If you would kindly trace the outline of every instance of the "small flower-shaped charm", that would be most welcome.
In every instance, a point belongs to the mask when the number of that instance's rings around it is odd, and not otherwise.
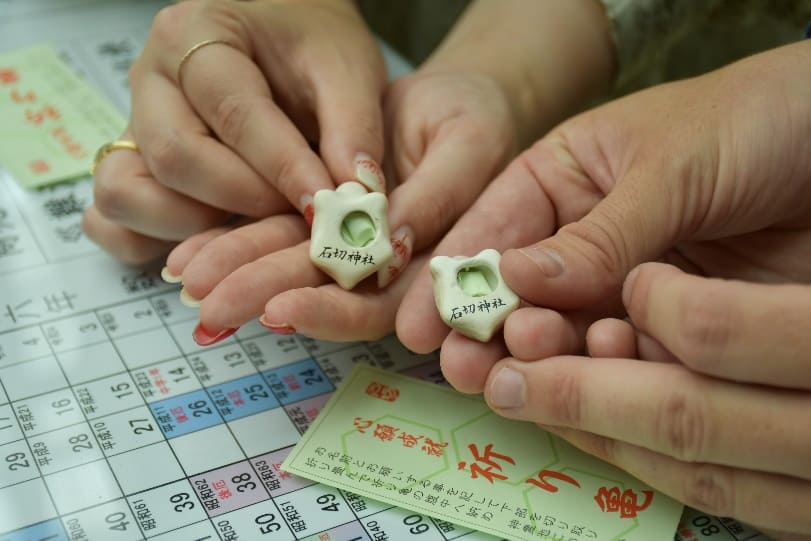
[[[430,268],[433,277],[434,297],[440,316],[444,322],[464,335],[482,342],[487,342],[502,326],[508,315],[519,306],[520,298],[504,283],[499,271],[500,253],[493,249],[487,249],[472,257],[458,256],[454,257],[438,256],[431,259]]]
[[[385,267],[393,254],[389,233],[387,214],[388,204],[386,196],[380,192],[368,193],[362,185],[356,182],[342,183],[336,190],[320,190],[313,196],[314,216],[310,247],[310,259],[319,268],[329,275],[343,288],[348,290],[370,275]]]

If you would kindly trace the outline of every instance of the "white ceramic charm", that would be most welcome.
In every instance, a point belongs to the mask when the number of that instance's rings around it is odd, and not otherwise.
[[[503,282],[499,270],[500,253],[493,249],[487,249],[472,257],[458,256],[454,257],[442,256],[433,257],[430,262],[430,270],[433,277],[434,297],[441,318],[448,325],[466,336],[482,342],[487,342],[502,326],[508,315],[519,306],[520,298]]]
[[[319,190],[314,196],[314,213],[310,249],[310,258],[315,265],[329,275],[344,289],[351,289],[362,280],[386,266],[393,254],[390,238],[387,214],[388,202],[385,194],[377,192],[370,193],[358,182],[342,183],[336,190]]]

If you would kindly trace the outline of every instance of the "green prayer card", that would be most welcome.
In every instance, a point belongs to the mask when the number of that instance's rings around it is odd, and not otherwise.
[[[497,416],[479,396],[465,395],[445,387],[359,364],[343,383],[282,465],[283,469],[309,479],[463,526],[512,540],[567,539],[606,541],[645,541],[673,538],[682,512],[682,505],[615,467],[585,453],[531,423],[508,420]]]

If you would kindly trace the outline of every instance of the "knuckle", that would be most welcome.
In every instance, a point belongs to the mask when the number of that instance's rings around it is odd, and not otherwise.
[[[94,204],[100,215],[112,221],[117,221],[128,215],[128,210],[131,204],[131,195],[127,187],[128,185],[126,181],[116,181],[111,177],[106,177],[98,176],[94,183],[94,194],[93,196]]]
[[[242,138],[245,133],[245,129],[250,119],[257,111],[254,109],[255,101],[238,94],[229,94],[222,97],[216,105],[214,111],[214,126],[220,138],[232,147],[238,147]]]
[[[629,249],[624,239],[629,236],[622,233],[616,224],[621,223],[621,220],[592,220],[587,216],[581,220],[568,224],[561,228],[560,233],[571,236],[584,245],[579,252],[597,269],[604,272],[599,272],[594,276],[606,276],[605,280],[610,280],[613,286],[620,277],[624,277],[624,270],[630,267],[631,258]]]
[[[130,265],[140,265],[148,263],[161,254],[153,253],[146,247],[137,242],[124,242],[116,245],[114,254],[123,262]]]
[[[554,382],[551,382],[550,388],[554,389],[549,398],[549,411],[554,421],[565,426],[575,427],[579,427],[581,422],[583,408],[582,405],[583,397],[582,386],[576,375],[572,373],[564,373],[556,376]]]
[[[167,186],[176,186],[184,157],[186,145],[181,134],[172,129],[162,129],[148,136],[149,143],[148,147],[142,150],[142,154],[147,164],[149,169],[158,181]]]
[[[719,362],[732,339],[734,330],[736,326],[731,312],[725,309],[725,304],[715,288],[706,288],[699,294],[686,295],[681,302],[681,328],[677,335],[674,347],[674,353],[686,364],[692,368],[702,371],[712,370],[712,364]]]
[[[669,454],[680,460],[691,462],[698,460],[702,457],[707,438],[707,420],[706,409],[701,398],[697,394],[689,395],[680,391],[673,391],[659,404],[656,419],[657,425],[656,430],[659,435],[662,448],[667,449]]]
[[[251,198],[252,204],[244,213],[248,216],[257,217],[262,217],[288,210],[287,202],[276,190],[271,188],[266,185],[261,185],[256,191],[255,195]]]
[[[352,129],[357,139],[363,142],[361,148],[368,148],[376,153],[383,150],[382,118],[372,111],[364,111],[364,104],[355,106],[351,108],[357,112],[352,117]]]
[[[97,215],[98,211],[94,204],[93,206],[85,210],[85,211],[82,215],[80,226],[83,234],[90,240],[99,245],[99,239],[97,235],[97,230],[100,226],[100,221]]]
[[[130,88],[136,87],[138,85],[140,76],[143,70],[143,60],[139,57],[133,61],[130,65],[127,70],[127,77],[129,84]]]
[[[187,23],[187,12],[191,6],[191,2],[181,2],[160,9],[153,19],[153,23],[150,32],[150,38],[161,44],[173,44],[178,43],[180,33],[178,29],[183,28]]]
[[[612,464],[617,464],[617,440],[611,438],[598,435],[594,435],[591,439],[590,444],[589,453],[594,455],[603,460]]]
[[[200,0],[198,4],[198,10],[206,19],[232,36],[239,35],[242,24],[241,16],[242,12],[240,4],[233,2],[224,2],[221,0]]]
[[[412,223],[421,224],[426,224],[428,228],[433,229],[436,236],[448,230],[456,220],[459,214],[459,210],[457,206],[457,202],[451,194],[439,195],[434,194],[432,197],[422,197],[418,202],[416,209],[416,216]],[[426,238],[425,241],[430,240]]]
[[[702,464],[689,468],[684,477],[683,491],[685,504],[716,516],[735,516],[735,507],[734,470],[720,466],[708,464]]]
[[[298,195],[301,189],[303,179],[306,179],[312,170],[312,156],[308,155],[309,150],[299,150],[284,153],[281,158],[283,160],[270,170],[275,170],[275,174],[270,177],[271,184],[294,204],[299,202],[293,198]]]
[[[483,121],[471,124],[467,129],[467,133],[461,142],[470,148],[483,149],[480,151],[487,154],[487,163],[493,164],[486,175],[482,175],[481,183],[476,189],[484,189],[492,178],[498,174],[510,161],[515,155],[517,144],[515,131],[510,126],[500,125],[495,122],[487,122]],[[528,156],[522,153],[523,168],[527,171],[531,170],[528,160]]]

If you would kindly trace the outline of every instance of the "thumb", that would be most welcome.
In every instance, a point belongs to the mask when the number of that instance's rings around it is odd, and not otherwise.
[[[667,182],[657,182],[657,176],[640,172],[621,179],[607,195],[583,217],[564,226],[553,236],[530,246],[505,252],[501,261],[501,272],[508,285],[520,296],[533,304],[561,309],[573,309],[619,295],[624,278],[636,264],[655,259],[665,252],[675,239],[675,229],[668,218],[673,201],[667,189]]]

